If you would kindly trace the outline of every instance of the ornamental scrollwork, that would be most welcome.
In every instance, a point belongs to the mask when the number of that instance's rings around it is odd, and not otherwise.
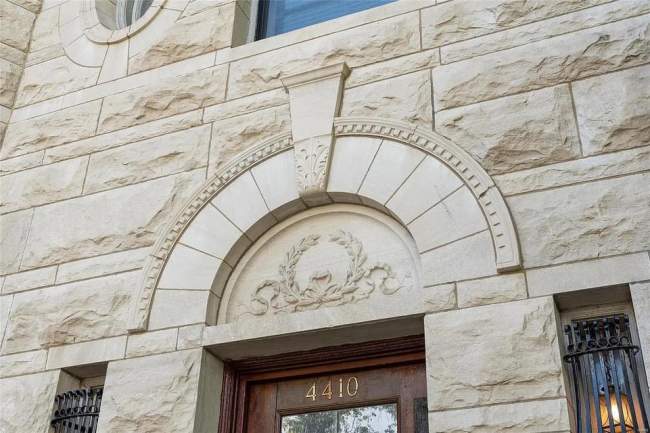
[[[341,282],[333,281],[332,272],[326,269],[313,272],[310,276],[306,287],[302,288],[296,280],[296,268],[303,254],[320,243],[321,236],[313,234],[303,238],[289,249],[278,269],[278,278],[271,280],[265,280],[258,285],[251,297],[248,313],[259,316],[269,313],[297,312],[316,309],[327,306],[334,306],[357,302],[368,298],[373,292],[378,291],[386,295],[393,294],[403,287],[390,265],[383,263],[368,264],[368,258],[361,241],[347,231],[339,230],[329,235],[328,241],[343,247],[348,257],[348,265],[345,280]]]

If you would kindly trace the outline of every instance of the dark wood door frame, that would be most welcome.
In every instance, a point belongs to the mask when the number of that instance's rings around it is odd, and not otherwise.
[[[340,372],[387,367],[423,362],[425,359],[423,335],[339,346],[285,354],[226,362],[224,368],[223,385],[220,412],[219,433],[245,433],[247,394],[251,384],[267,381],[276,381],[317,375],[335,371]]]

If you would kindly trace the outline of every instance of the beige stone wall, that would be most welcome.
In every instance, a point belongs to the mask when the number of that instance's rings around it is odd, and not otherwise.
[[[352,70],[342,95],[341,116],[380,117],[404,121],[446,136],[467,152],[491,175],[505,198],[519,235],[524,270],[509,274],[480,273],[460,280],[442,277],[426,289],[416,313],[425,318],[431,370],[439,355],[459,356],[436,350],[459,337],[480,347],[488,364],[474,357],[429,377],[431,419],[437,421],[448,410],[464,414],[443,431],[470,432],[555,432],[568,430],[551,294],[581,289],[650,280],[650,4],[646,0],[464,1],[405,0],[254,43],[244,44],[250,10],[247,1],[168,0],[148,25],[124,40],[106,45],[94,42],[81,26],[82,17],[71,1],[0,1],[0,137],[5,129],[0,156],[0,374],[9,385],[0,388],[11,396],[22,388],[31,392],[21,403],[25,411],[40,408],[30,419],[2,414],[0,426],[8,432],[36,431],[47,423],[49,401],[61,368],[108,361],[107,395],[133,389],[132,379],[151,380],[150,396],[171,390],[183,407],[183,426],[161,419],[158,411],[170,402],[132,408],[132,421],[121,420],[114,412],[129,406],[115,397],[107,400],[101,431],[142,431],[139,417],[155,419],[153,431],[210,431],[211,420],[202,415],[199,371],[218,371],[218,361],[207,360],[196,348],[233,338],[246,330],[204,328],[208,292],[195,291],[190,299],[168,289],[161,329],[141,334],[127,334],[130,309],[140,287],[147,258],[168,223],[206,180],[241,152],[270,137],[291,131],[291,113],[283,77],[344,61]],[[482,262],[465,238],[451,244],[441,259],[449,269],[472,269]],[[520,349],[535,353],[498,375],[502,353],[520,353]],[[473,372],[466,383],[454,383],[455,367]],[[637,312],[639,327],[647,347],[648,317]],[[637,287],[634,301],[647,311],[643,286]],[[169,365],[170,376],[161,377],[153,364]],[[514,344],[505,348],[489,342],[498,336]],[[437,391],[455,396],[441,403]],[[502,384],[487,383],[495,376]]]

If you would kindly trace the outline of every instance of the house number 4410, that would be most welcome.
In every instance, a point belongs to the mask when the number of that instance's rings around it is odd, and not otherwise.
[[[305,397],[314,401],[325,398],[325,399],[330,400],[334,397],[343,398],[344,396],[353,397],[357,395],[359,388],[359,383],[356,377],[352,376],[345,380],[339,377],[338,381],[335,380],[333,385],[332,378],[327,382],[322,390],[318,389],[316,382],[312,382],[311,386],[308,389]]]

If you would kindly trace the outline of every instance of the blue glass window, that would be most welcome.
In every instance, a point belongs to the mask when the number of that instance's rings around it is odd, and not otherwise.
[[[396,0],[260,0],[256,36],[257,40],[262,39],[321,22],[389,3]]]

